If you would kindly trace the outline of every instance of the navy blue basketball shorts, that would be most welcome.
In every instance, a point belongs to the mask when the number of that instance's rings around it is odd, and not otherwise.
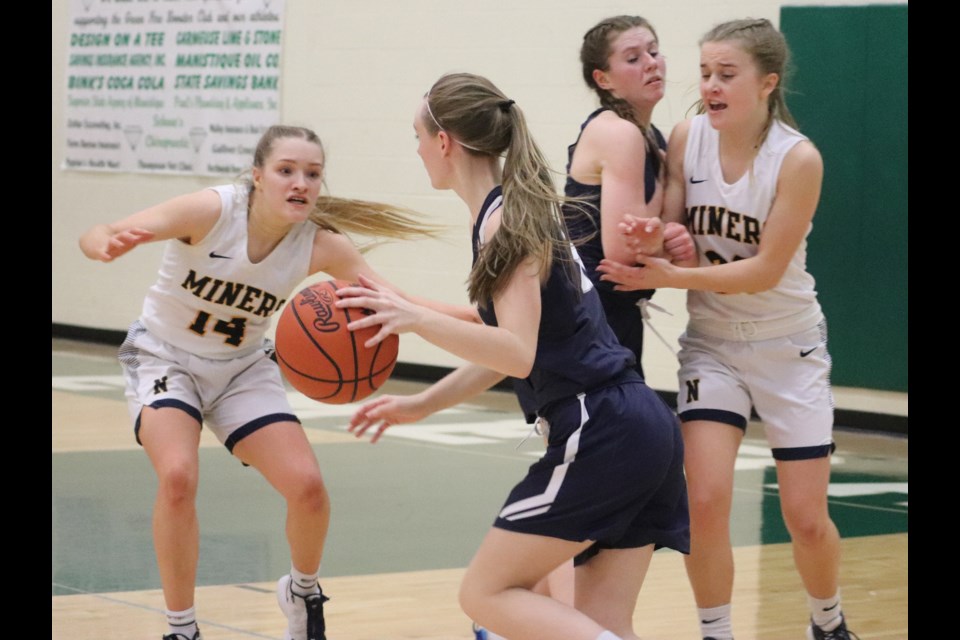
[[[594,541],[593,545],[575,559],[580,565],[601,550],[637,548],[652,544],[689,554],[689,519],[681,433],[676,415],[654,391],[636,377],[551,404],[541,417],[548,424],[548,445],[544,456],[530,467],[525,478],[513,488],[493,526],[506,530],[576,541]]]

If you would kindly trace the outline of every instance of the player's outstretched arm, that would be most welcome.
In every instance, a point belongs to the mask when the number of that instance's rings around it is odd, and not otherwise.
[[[323,230],[317,232],[311,262],[311,273],[323,272],[335,278],[356,283],[361,275],[393,291],[403,298],[417,305],[469,322],[479,323],[480,319],[476,309],[468,305],[455,305],[408,294],[373,270],[360,251],[347,236]]]
[[[212,228],[219,216],[222,208],[220,195],[213,190],[205,189],[197,192],[176,197],[157,205],[145,209],[113,223],[96,225],[85,232],[79,239],[79,247],[89,259],[109,262],[127,253],[134,248],[146,242],[178,238],[190,243],[198,242]]]
[[[371,432],[371,443],[377,442],[387,428],[396,424],[406,424],[416,422],[440,410],[454,406],[490,388],[503,379],[503,375],[478,365],[468,364],[457,369],[423,391],[409,396],[383,395],[362,405],[350,420],[348,430],[358,437]]]
[[[500,293],[493,297],[498,313],[498,326],[489,326],[460,320],[428,308],[414,304],[388,288],[377,284],[361,275],[359,287],[348,287],[338,290],[339,299],[335,305],[341,308],[358,307],[370,310],[363,317],[350,323],[350,330],[379,326],[378,332],[364,344],[369,347],[379,342],[391,333],[414,332],[432,344],[461,358],[507,375],[522,378],[528,376],[535,358],[540,314],[540,286],[537,269],[534,265],[525,263],[517,267],[509,282]]]
[[[134,228],[118,231],[113,231],[109,225],[97,225],[84,233],[79,242],[81,249],[85,256],[92,260],[98,260],[104,262],[110,262],[128,252],[140,244],[151,241],[154,237],[154,233],[146,229]]]
[[[404,294],[398,291],[403,296],[415,304],[426,307],[458,319],[474,323],[483,323],[476,308],[470,305],[457,305],[429,299],[418,296]]]

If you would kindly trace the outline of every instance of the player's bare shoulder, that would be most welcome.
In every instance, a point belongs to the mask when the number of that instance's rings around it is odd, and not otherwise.
[[[678,151],[682,151],[685,145],[691,125],[691,119],[685,119],[676,124],[672,130],[668,142],[668,152],[676,146]]]
[[[620,116],[613,111],[607,110],[596,116],[585,128],[581,140],[602,145],[622,144],[626,142],[635,141],[643,142],[643,133],[636,124]]]
[[[785,158],[785,163],[789,162],[793,166],[810,170],[823,172],[823,163],[822,156],[818,149],[810,139],[805,139],[800,141],[790,149]]]
[[[785,181],[789,183],[795,182],[801,185],[819,186],[823,177],[824,169],[822,156],[812,141],[806,139],[800,141],[791,148],[787,153],[782,164],[778,181],[782,188]]]
[[[323,272],[330,273],[335,265],[351,264],[359,257],[360,253],[356,246],[347,235],[330,229],[322,228],[317,228],[313,240],[310,265],[310,273]]]

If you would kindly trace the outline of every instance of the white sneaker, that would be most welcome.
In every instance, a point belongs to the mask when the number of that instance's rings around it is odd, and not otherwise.
[[[323,605],[329,598],[320,591],[304,597],[292,592],[292,577],[288,574],[279,579],[277,585],[277,594],[278,604],[288,620],[288,628],[284,636],[284,640],[326,640]]]

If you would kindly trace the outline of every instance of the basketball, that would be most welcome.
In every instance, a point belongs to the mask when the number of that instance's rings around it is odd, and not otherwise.
[[[341,309],[334,306],[337,297],[336,290],[352,283],[340,280],[327,280],[304,288],[293,297],[282,311],[276,328],[275,339],[276,359],[285,378],[297,391],[316,401],[332,404],[342,404],[362,400],[378,389],[390,376],[395,366],[398,353],[399,337],[394,333],[370,349],[363,344],[377,333],[379,325],[355,331],[348,330],[346,325],[369,311],[356,308]]]

